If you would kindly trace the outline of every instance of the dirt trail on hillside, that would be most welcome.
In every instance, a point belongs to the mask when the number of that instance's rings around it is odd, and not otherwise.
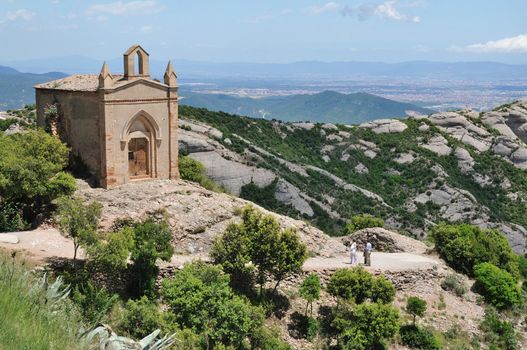
[[[19,243],[15,244],[5,243],[0,243],[0,247],[10,251],[16,250],[22,252],[26,258],[36,263],[46,263],[57,258],[62,259],[64,258],[71,259],[73,254],[73,244],[72,240],[64,237],[55,229],[51,228],[49,229],[40,229],[29,231],[10,233],[8,234],[18,237]],[[372,270],[387,271],[426,270],[438,265],[439,262],[430,257],[420,255],[411,253],[393,253],[373,252],[371,258],[372,266],[367,268]],[[308,258],[303,267],[305,271],[311,271],[334,270],[340,268],[351,267],[349,256],[341,253],[333,257],[316,257]],[[194,260],[208,260],[208,255],[204,253],[200,254],[174,255],[170,263],[163,263],[162,266],[179,266],[187,262]],[[359,262],[363,261],[362,253],[358,253],[358,258]],[[83,259],[83,252],[79,251],[78,258]]]

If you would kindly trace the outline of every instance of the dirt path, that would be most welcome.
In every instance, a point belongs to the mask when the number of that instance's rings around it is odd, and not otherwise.
[[[36,229],[38,230],[11,233],[7,234],[18,237],[19,243],[15,244],[9,243],[0,243],[0,247],[10,250],[22,251],[30,260],[39,263],[45,263],[49,261],[53,258],[71,258],[73,254],[73,244],[71,240],[64,237],[55,229]],[[409,253],[393,253],[373,252],[371,258],[372,266],[367,269],[383,271],[399,271],[423,269],[429,269],[439,264],[439,262],[430,257]],[[305,263],[303,267],[305,271],[311,271],[334,270],[340,268],[351,267],[349,260],[349,256],[342,254],[331,258],[317,257],[309,258]],[[180,255],[174,255],[170,262],[162,265],[180,266],[187,262],[198,259],[207,260],[208,256],[204,254]],[[358,258],[359,262],[363,261],[362,253],[358,253]],[[81,250],[78,257],[82,259],[83,255]]]

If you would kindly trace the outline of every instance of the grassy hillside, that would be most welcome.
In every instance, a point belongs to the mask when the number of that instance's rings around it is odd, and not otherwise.
[[[312,217],[304,217],[327,232],[341,235],[344,222],[354,214],[367,213],[384,218],[390,226],[422,235],[432,223],[446,220],[476,222],[513,223],[527,227],[527,207],[523,204],[527,194],[527,172],[489,151],[479,152],[474,148],[461,142],[438,128],[428,119],[408,119],[402,120],[407,129],[399,133],[376,133],[366,127],[337,125],[334,129],[326,128],[321,124],[315,124],[309,129],[293,124],[254,119],[182,106],[180,110],[180,117],[207,123],[222,131],[225,139],[224,146],[240,154],[248,153],[252,163],[259,167],[270,169],[279,177],[295,186],[312,199],[308,201],[315,213]],[[453,152],[448,155],[439,155],[421,146],[438,135],[444,137],[451,149],[464,148],[474,160],[474,166],[470,173],[463,173]],[[273,199],[275,183],[259,191],[244,189],[242,195],[272,209],[291,215],[291,208],[285,209]],[[370,197],[347,186],[340,185],[323,171],[348,184],[357,186],[380,196],[381,200]],[[292,170],[278,158],[300,165],[307,171],[307,177]],[[412,154],[413,162],[399,163],[397,158],[405,154]],[[447,196],[446,203],[438,204],[432,200],[433,196]],[[364,144],[371,146],[374,154],[366,152]],[[510,182],[510,186],[502,186],[504,180]],[[481,177],[487,179],[486,184],[480,181]],[[329,210],[337,215],[330,217]],[[358,171],[362,167],[367,171]]]
[[[307,120],[317,122],[327,122],[347,124],[351,124],[380,118],[403,117],[407,115],[407,111],[412,111],[427,114],[432,111],[415,105],[391,100],[365,93],[343,94],[331,91],[326,91],[312,95],[295,95],[280,97],[270,97],[258,99],[217,94],[183,93],[182,104],[197,107],[201,107],[216,111],[223,111],[257,118],[276,119],[287,121],[298,121]]]
[[[77,335],[82,326],[74,311],[67,302],[59,304],[51,303],[48,295],[41,287],[41,281],[30,272],[29,268],[13,258],[5,255],[0,251],[0,314],[0,349],[19,350],[32,349],[36,350],[59,349],[81,349],[85,348],[80,343]]]

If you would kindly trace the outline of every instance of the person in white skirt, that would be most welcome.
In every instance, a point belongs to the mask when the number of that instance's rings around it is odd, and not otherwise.
[[[353,240],[350,247],[350,251],[351,265],[353,265],[357,264],[357,248],[355,240],[354,242]]]

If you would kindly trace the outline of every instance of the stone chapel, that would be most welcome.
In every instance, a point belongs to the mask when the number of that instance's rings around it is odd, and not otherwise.
[[[135,181],[154,178],[163,179],[179,179],[178,162],[178,91],[177,76],[169,60],[162,82],[150,77],[149,54],[139,45],[133,45],[124,54],[124,75],[111,74],[105,62],[99,75],[91,74],[74,75],[35,86],[38,125],[43,126],[53,122],[53,129],[71,149],[73,156],[81,159],[101,187],[107,188]]]

